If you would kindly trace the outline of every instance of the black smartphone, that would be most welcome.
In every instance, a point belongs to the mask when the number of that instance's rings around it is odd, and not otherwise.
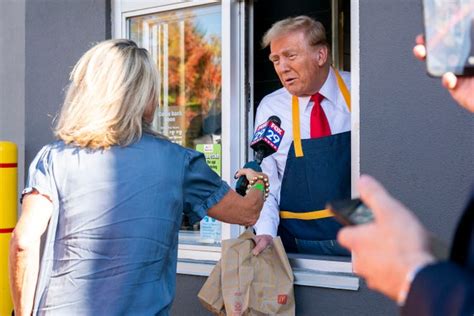
[[[452,72],[457,75],[474,75],[474,25],[473,21],[474,13],[474,0],[423,0],[423,11],[425,35],[425,44],[427,52],[426,62],[428,74],[435,77],[439,77],[448,72]]]
[[[333,213],[335,218],[343,225],[356,225],[368,223],[374,220],[372,211],[359,199],[357,198],[355,199],[337,200],[327,203],[326,207]]]

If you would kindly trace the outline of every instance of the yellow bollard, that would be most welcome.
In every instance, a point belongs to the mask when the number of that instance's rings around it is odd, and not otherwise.
[[[13,305],[10,293],[8,277],[8,254],[9,244],[12,232],[17,220],[17,146],[11,142],[0,141],[0,316],[8,315],[12,315]]]

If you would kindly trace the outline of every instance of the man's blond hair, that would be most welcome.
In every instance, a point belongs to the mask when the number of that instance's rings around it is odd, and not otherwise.
[[[263,37],[262,42],[262,48],[265,48],[270,45],[271,41],[281,36],[291,33],[299,31],[303,32],[307,41],[310,46],[325,45],[329,50],[329,46],[326,39],[326,32],[323,24],[307,16],[302,15],[300,16],[287,18],[279,21],[273,24],[271,28],[267,31]]]
[[[156,106],[159,92],[159,79],[157,70],[148,52],[144,49],[137,46],[133,41],[122,39],[115,39],[102,42],[93,47],[82,56],[73,69],[70,75],[70,82],[64,103],[60,112],[54,132],[56,137],[68,144],[95,149],[106,148],[115,145],[126,146],[141,138],[143,131],[148,129],[147,125],[143,120],[145,109],[149,106]]]

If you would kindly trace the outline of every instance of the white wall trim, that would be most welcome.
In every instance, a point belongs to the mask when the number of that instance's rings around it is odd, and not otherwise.
[[[352,195],[353,197],[358,196],[358,194],[355,183],[360,176],[360,41],[359,34],[360,36],[359,19],[359,0],[351,0],[351,20],[350,24],[351,34],[351,106],[352,110],[351,117],[351,163]]]

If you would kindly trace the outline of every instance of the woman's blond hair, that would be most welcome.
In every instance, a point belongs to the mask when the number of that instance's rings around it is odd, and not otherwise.
[[[60,112],[54,132],[56,137],[68,144],[95,149],[106,148],[115,145],[126,146],[141,138],[143,131],[148,131],[148,124],[142,120],[146,109],[156,106],[159,90],[159,76],[152,59],[146,50],[137,46],[133,41],[122,39],[115,39],[102,42],[93,47],[83,55],[74,67],[70,75],[70,82],[64,103]]]
[[[261,45],[265,48],[270,45],[271,41],[281,36],[298,31],[302,31],[304,34],[308,44],[311,46],[321,45],[325,45],[329,49],[328,43],[326,39],[325,29],[322,23],[311,18],[307,16],[302,15],[295,17],[290,17],[279,21],[273,24],[271,28],[264,34]]]

